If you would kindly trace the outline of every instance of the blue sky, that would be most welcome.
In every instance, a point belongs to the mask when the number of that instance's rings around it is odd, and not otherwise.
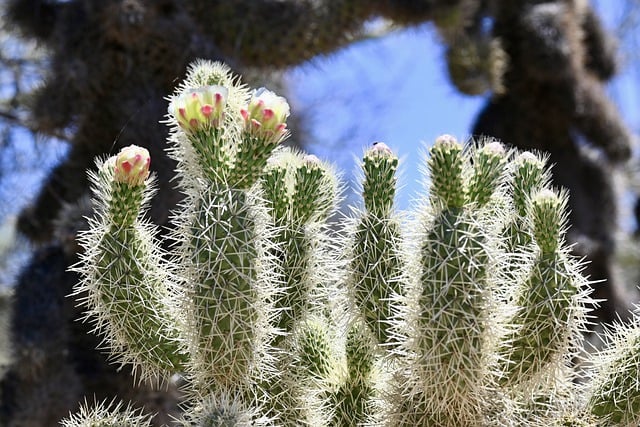
[[[307,115],[315,142],[309,149],[320,156],[335,162],[348,178],[353,178],[356,165],[356,158],[372,141],[384,141],[404,159],[402,170],[404,187],[398,198],[398,206],[405,210],[420,187],[416,182],[420,180],[419,168],[422,158],[420,152],[439,135],[447,132],[461,139],[466,139],[475,116],[485,101],[485,97],[470,97],[459,94],[447,80],[442,48],[429,25],[392,33],[382,38],[363,41],[325,58],[316,60],[288,72],[292,110]],[[611,85],[610,91],[615,101],[620,105],[628,123],[635,130],[640,128],[640,113],[637,69],[628,66],[633,58],[623,58],[622,72]],[[613,29],[620,22],[623,2],[600,0],[592,3],[600,11],[607,26]]]
[[[474,116],[483,103],[483,98],[460,95],[448,82],[442,59],[442,47],[436,42],[429,25],[392,33],[380,39],[372,39],[358,43],[322,60],[317,60],[291,71],[288,75],[291,91],[290,100],[293,108],[308,116],[315,143],[308,148],[323,158],[332,159],[347,177],[352,177],[356,167],[355,156],[361,156],[363,148],[375,141],[384,141],[403,159],[403,181],[406,186],[401,192],[399,202],[400,208],[406,208],[411,194],[417,189],[414,183],[418,176],[419,154],[427,142],[433,141],[439,134],[448,133],[462,139],[466,138]]]
[[[460,139],[465,139],[475,116],[485,102],[485,98],[461,95],[449,83],[442,58],[443,51],[430,25],[394,32],[383,37],[359,42],[324,58],[313,60],[288,72],[286,78],[290,88],[289,99],[294,114],[302,114],[307,118],[314,142],[308,149],[323,158],[332,160],[348,179],[353,178],[362,149],[375,141],[384,141],[402,157],[404,163],[401,167],[404,187],[399,195],[398,206],[405,210],[421,186],[415,183],[421,178],[418,169],[425,146],[442,133],[452,134]],[[640,67],[626,67],[610,87],[614,100],[620,105],[628,123],[636,130],[640,129]],[[606,0],[593,1],[610,28],[616,28],[623,17],[622,6],[625,2]],[[16,211],[29,199],[31,191],[20,191],[11,198],[10,206],[0,206],[0,218]],[[30,172],[28,176],[17,176],[10,182],[4,182],[11,188],[34,189],[41,177]],[[639,65],[638,58],[628,58],[627,64],[633,61]]]

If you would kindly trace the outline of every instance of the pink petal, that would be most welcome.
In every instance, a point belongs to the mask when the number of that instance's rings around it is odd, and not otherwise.
[[[213,106],[207,104],[203,106],[202,105],[201,110],[202,114],[206,117],[209,117],[212,113],[214,110]]]
[[[269,120],[274,117],[274,113],[272,109],[264,109],[262,113],[263,113],[263,119],[266,120],[264,121]]]

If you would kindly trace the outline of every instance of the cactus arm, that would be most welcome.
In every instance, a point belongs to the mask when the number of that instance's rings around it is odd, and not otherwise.
[[[538,248],[530,271],[517,296],[518,311],[511,322],[515,328],[511,337],[509,350],[506,356],[507,364],[506,374],[502,381],[503,385],[530,390],[546,390],[550,384],[555,384],[552,389],[557,390],[569,380],[567,366],[577,346],[580,334],[584,328],[585,279],[580,275],[580,265],[570,257],[564,243],[566,216],[566,193],[557,194],[547,188],[533,195],[530,203],[529,214],[533,239]]]
[[[392,332],[394,318],[398,310],[393,306],[404,293],[405,279],[403,272],[407,264],[403,261],[402,240],[399,218],[392,211],[397,182],[396,173],[399,158],[383,143],[378,142],[365,152],[362,164],[364,175],[362,195],[364,200],[365,211],[358,215],[354,232],[347,243],[349,264],[347,286],[356,308],[382,348],[387,350],[393,341]]]
[[[424,404],[416,405],[415,412],[406,401],[397,402],[396,420],[400,423],[413,422],[429,425],[434,422],[440,425],[478,425],[483,423],[488,397],[493,386],[491,373],[496,357],[493,345],[496,340],[491,309],[495,303],[493,272],[497,257],[497,244],[487,225],[482,223],[481,202],[486,203],[501,184],[505,163],[502,159],[505,155],[504,150],[485,149],[481,155],[496,156],[488,162],[475,162],[475,167],[471,168],[460,144],[452,137],[444,136],[439,138],[431,149],[428,164],[431,181],[430,201],[431,218],[421,219],[419,241],[419,259],[418,285],[411,293],[410,300],[415,301],[407,314],[407,337],[403,347],[411,354],[409,366],[410,381],[403,395],[408,400],[416,399]],[[483,196],[472,192],[481,189]]]
[[[82,237],[85,252],[80,263],[75,268],[84,279],[73,291],[89,309],[86,317],[95,322],[95,330],[105,337],[105,343],[114,358],[122,363],[132,363],[142,379],[166,378],[172,374],[183,370],[186,357],[179,342],[177,332],[172,323],[173,317],[165,307],[166,299],[171,296],[166,273],[161,266],[161,253],[153,237],[155,230],[141,219],[141,208],[150,196],[149,181],[145,179],[148,174],[148,165],[128,165],[142,156],[148,160],[148,152],[138,147],[127,147],[117,156],[101,165],[97,174],[92,177],[94,193],[99,207],[99,217],[92,230]]]
[[[640,329],[638,325],[638,317],[632,326],[619,326],[610,338],[612,343],[610,347],[597,355],[594,359],[596,366],[596,373],[592,381],[587,408],[589,412],[600,420],[602,425],[631,426],[640,424]]]
[[[325,417],[320,409],[323,400],[318,397],[326,387],[326,377],[335,358],[335,345],[329,346],[325,330],[331,322],[326,313],[326,304],[329,293],[328,289],[335,280],[337,259],[328,236],[327,218],[335,208],[337,195],[339,191],[335,174],[328,165],[312,155],[304,155],[288,149],[283,149],[273,156],[261,181],[263,194],[271,211],[272,219],[277,226],[277,232],[274,238],[277,245],[275,254],[283,279],[283,292],[278,294],[275,304],[279,314],[276,325],[282,334],[275,338],[274,345],[280,351],[278,363],[281,370],[281,379],[267,387],[277,413],[278,420],[284,425],[323,425]],[[327,367],[320,369],[316,367],[314,351],[325,349]]]
[[[189,370],[197,389],[214,393],[223,391],[235,395],[251,389],[261,375],[272,371],[274,359],[270,344],[275,330],[270,323],[274,316],[273,299],[280,283],[272,254],[274,233],[264,201],[253,185],[272,151],[285,135],[288,106],[283,99],[264,90],[249,97],[245,87],[222,65],[204,60],[191,67],[184,82],[171,99],[169,123],[172,127],[172,138],[178,145],[172,153],[178,162],[178,174],[187,195],[183,210],[177,218],[175,272],[185,293],[179,308],[186,316],[182,333],[189,341],[190,362]]]

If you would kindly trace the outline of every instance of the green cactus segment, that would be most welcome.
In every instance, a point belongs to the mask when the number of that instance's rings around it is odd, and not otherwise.
[[[84,235],[82,239],[85,250],[81,264],[75,269],[83,276],[83,280],[74,290],[75,295],[87,294],[82,297],[89,310],[86,317],[96,322],[96,331],[104,335],[106,343],[115,358],[122,363],[132,363],[143,380],[166,377],[183,370],[186,357],[181,348],[173,319],[165,305],[169,292],[165,274],[161,268],[161,256],[154,240],[152,228],[141,221],[141,207],[149,196],[146,185],[131,186],[113,180],[112,162],[108,161],[100,169],[98,175],[92,176],[94,194],[97,200],[99,219],[92,231]]]
[[[304,322],[295,333],[295,353],[298,360],[297,365],[304,373],[304,377],[311,377],[320,380],[327,378],[334,368],[335,360],[334,349],[330,341],[330,337],[325,323],[318,319],[311,319]]]
[[[556,253],[563,237],[566,222],[565,215],[566,197],[560,197],[550,190],[543,190],[536,195],[532,200],[530,214],[533,224],[533,232],[536,242],[544,255]]]
[[[398,158],[384,143],[378,142],[373,145],[365,154],[363,159],[362,166],[364,172],[363,197],[366,211],[380,218],[389,217],[394,201],[397,180],[396,175],[398,164]]]
[[[291,196],[288,190],[288,170],[286,166],[274,165],[266,169],[262,177],[261,183],[264,197],[267,205],[270,209],[271,215],[277,225],[281,225],[288,219],[291,202]]]
[[[540,248],[530,272],[517,298],[518,313],[512,321],[515,328],[507,360],[507,371],[503,383],[511,385],[545,382],[543,373],[552,371],[565,362],[563,358],[569,352],[575,329],[581,281],[579,270],[561,247],[561,239],[564,232],[564,210],[566,203],[566,196],[556,194],[549,190],[544,190],[532,197],[530,213],[533,225],[533,234]]]
[[[276,294],[275,305],[278,315],[276,326],[283,334],[276,337],[272,345],[282,351],[278,356],[278,364],[284,372],[282,380],[267,386],[279,424],[287,426],[310,425],[325,425],[321,420],[327,418],[317,409],[320,404],[317,399],[304,397],[310,392],[317,395],[334,363],[335,351],[328,338],[327,321],[319,314],[325,309],[322,305],[326,300],[326,285],[332,281],[335,259],[328,244],[325,221],[335,206],[338,192],[337,181],[329,167],[314,156],[304,155],[288,149],[281,149],[273,156],[261,181],[263,194],[271,211],[272,218],[277,226],[273,253],[283,278],[283,292]]]
[[[352,381],[362,380],[369,381],[373,374],[376,350],[376,343],[365,324],[356,321],[351,324],[347,332],[346,349],[346,360],[348,369],[349,377]]]
[[[636,325],[628,328],[621,328],[617,341],[606,357],[607,361],[596,380],[595,388],[590,399],[588,406],[592,414],[604,422],[603,425],[636,426],[640,424],[640,330]]]
[[[549,180],[548,174],[545,170],[546,161],[530,152],[523,152],[514,159],[514,176],[512,181],[513,197],[513,202],[517,215],[523,218],[527,216],[527,211],[529,204],[529,199],[534,192],[546,186]]]
[[[189,68],[186,78],[170,99],[169,112],[169,124],[173,126],[171,139],[174,144],[169,153],[178,161],[178,170],[182,179],[182,185],[190,188],[193,184],[191,180],[203,176],[210,181],[218,183],[229,183],[230,175],[235,173],[236,182],[239,174],[235,171],[236,153],[241,145],[241,123],[240,111],[246,103],[249,95],[246,89],[224,64],[203,60],[195,63]],[[241,168],[246,165],[241,158],[240,162]]]
[[[432,229],[425,238],[421,251],[423,270],[421,279],[422,291],[418,302],[421,312],[417,326],[418,332],[416,337],[420,361],[425,364],[428,373],[425,382],[434,389],[434,397],[445,393],[448,399],[456,399],[469,394],[477,385],[487,362],[484,353],[483,339],[486,333],[487,323],[485,308],[489,297],[486,282],[487,273],[486,266],[490,259],[484,234],[462,213],[445,211],[435,221]]]
[[[271,405],[277,415],[276,424],[290,427],[303,425],[316,426],[326,425],[327,418],[326,409],[322,405],[323,395],[326,391],[328,383],[336,370],[336,360],[335,339],[327,321],[319,316],[312,315],[297,324],[288,341],[287,351],[282,356],[282,378],[269,386],[269,390],[273,401]]]
[[[513,173],[510,183],[510,190],[513,202],[514,212],[510,219],[505,226],[503,232],[504,249],[506,253],[512,254],[510,261],[504,264],[505,280],[514,283],[523,281],[518,277],[522,274],[526,274],[530,265],[528,261],[534,250],[531,224],[527,217],[531,196],[537,191],[545,187],[549,181],[548,174],[545,170],[545,160],[529,152],[524,152],[516,156],[512,163]]]
[[[268,206],[272,208],[271,213],[274,221],[278,227],[275,239],[276,244],[275,255],[284,278],[284,292],[278,295],[276,307],[280,313],[278,327],[286,334],[276,339],[276,346],[292,331],[296,324],[315,304],[310,297],[318,288],[331,267],[326,265],[320,267],[327,259],[323,252],[326,248],[326,239],[322,230],[324,222],[336,205],[337,182],[327,165],[321,162],[314,156],[305,156],[289,150],[281,150],[271,160],[262,180],[262,190]]]
[[[279,253],[284,282],[285,291],[279,295],[276,301],[276,307],[280,312],[278,328],[287,334],[291,332],[299,320],[304,318],[313,304],[310,297],[318,283],[314,283],[312,279],[312,268],[313,242],[303,231],[288,228],[281,231],[276,241],[281,244],[281,252]]]
[[[504,152],[499,145],[473,149],[469,157],[477,159],[473,170],[458,143],[450,137],[440,137],[432,149],[428,164],[432,186],[431,205],[432,215],[423,219],[420,226],[425,230],[419,241],[420,253],[419,287],[415,291],[415,312],[408,315],[409,343],[405,345],[415,354],[411,374],[417,378],[416,390],[429,398],[429,407],[424,419],[439,420],[437,425],[477,425],[487,404],[486,400],[493,386],[491,374],[497,354],[494,345],[497,329],[492,311],[497,299],[493,273],[497,262],[497,241],[492,233],[493,225],[485,224],[481,212],[475,208],[479,199],[471,195],[462,178],[470,175],[469,185],[479,187],[481,182],[493,191],[498,189],[505,169],[502,158]],[[492,192],[479,197],[487,200],[494,196]]]
[[[224,135],[224,129],[214,128],[207,131],[199,131],[189,136],[189,141],[196,155],[199,168],[206,178],[211,181],[220,183],[228,181],[233,162],[233,149],[225,142]]]
[[[247,384],[260,362],[260,347],[265,345],[267,337],[266,315],[269,295],[264,283],[269,261],[266,251],[268,236],[263,228],[268,221],[261,216],[255,200],[244,191],[217,189],[212,187],[205,191],[195,210],[191,235],[187,237],[187,280],[190,285],[189,294],[191,301],[186,313],[193,323],[191,327],[193,339],[191,346],[195,373],[204,384],[220,385]]]
[[[404,293],[403,271],[405,265],[401,248],[402,240],[399,220],[393,216],[392,210],[397,180],[395,174],[398,164],[398,157],[383,143],[377,143],[365,152],[362,164],[364,173],[363,196],[366,211],[358,218],[355,230],[348,245],[350,254],[348,286],[355,304],[378,343],[387,345],[392,343],[391,327],[395,314],[394,301]]]
[[[63,427],[151,427],[152,415],[144,415],[141,410],[131,408],[131,406],[124,407],[122,403],[115,404],[102,402],[91,408],[85,403],[80,406],[79,411],[62,420],[60,424]]]
[[[109,334],[114,338],[114,353],[125,352],[134,363],[141,363],[144,377],[150,372],[158,371],[166,376],[182,370],[186,359],[179,344],[177,331],[171,329],[170,319],[163,315],[163,306],[167,291],[153,264],[159,260],[150,254],[150,249],[144,240],[151,238],[132,228],[124,228],[117,231],[113,229],[104,235],[99,245],[96,261],[96,283],[99,287],[100,301],[98,310],[104,311],[97,323],[108,322]]]
[[[333,411],[333,416],[329,425],[339,427],[350,427],[360,425],[367,425],[368,417],[373,411],[371,398],[373,395],[374,391],[370,383],[362,380],[352,380],[339,385],[336,391],[331,394],[329,399],[330,405]]]
[[[464,159],[462,152],[462,145],[457,142],[452,136],[445,135],[438,138],[429,151],[430,156],[428,162],[428,166],[431,179],[431,185],[432,201],[437,201],[443,204],[445,208],[453,209],[462,207],[465,202],[465,190],[463,173]]]
[[[376,343],[367,326],[363,322],[355,321],[348,328],[346,343],[346,359],[348,376],[341,382],[336,390],[331,393],[329,399],[334,409],[333,419],[328,425],[335,426],[349,426],[364,425],[373,420],[374,412],[372,403],[375,396],[375,390],[373,384],[374,367],[376,350]]]
[[[503,145],[496,141],[493,141],[486,144],[475,151],[473,158],[473,172],[468,187],[469,201],[475,203],[480,207],[485,206],[499,186],[504,175],[504,171],[507,164],[506,153]]]
[[[243,136],[235,154],[235,160],[228,182],[231,187],[239,189],[249,189],[260,177],[267,163],[268,158],[280,141],[271,139],[258,137],[245,133]]]
[[[140,208],[143,202],[144,196],[144,186],[131,186],[125,183],[114,182],[111,185],[111,201],[109,204],[109,216],[113,230],[116,231],[120,229],[128,229],[132,228],[139,215]]]
[[[291,209],[293,221],[299,224],[307,224],[313,222],[321,222],[326,220],[330,212],[334,209],[336,199],[337,191],[335,178],[333,178],[330,170],[316,156],[308,155],[302,158],[301,164],[298,165],[295,171],[295,181],[293,191],[291,198],[292,202]]]
[[[403,269],[406,267],[401,249],[402,239],[399,222],[393,218],[380,218],[366,212],[359,220],[353,240],[350,267],[350,275],[349,284],[356,304],[361,312],[366,323],[376,338],[379,344],[391,344],[393,340],[391,329],[395,314],[394,302],[398,296],[404,293]]]
[[[574,314],[571,309],[575,304],[575,298],[577,291],[575,283],[567,269],[563,254],[555,254],[543,257],[535,261],[525,285],[525,291],[516,302],[522,309],[514,320],[517,330],[514,334],[507,358],[508,362],[507,373],[503,381],[504,385],[515,385],[532,381],[547,369],[558,363],[564,363],[562,356],[568,349],[571,330],[568,326],[572,323]]]

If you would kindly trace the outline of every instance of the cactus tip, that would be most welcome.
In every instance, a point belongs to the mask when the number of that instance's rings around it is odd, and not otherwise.
[[[134,145],[130,145],[122,149],[115,158],[115,160],[107,163],[109,165],[113,165],[114,169],[114,177],[115,181],[128,184],[132,186],[137,186],[142,184],[149,176],[150,158],[149,152],[144,148]]]

